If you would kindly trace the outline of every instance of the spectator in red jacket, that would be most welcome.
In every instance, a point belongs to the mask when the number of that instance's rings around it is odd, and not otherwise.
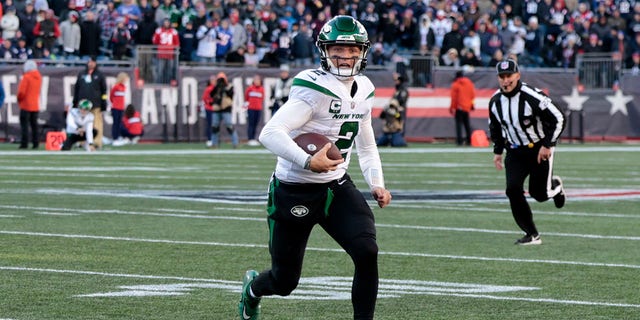
[[[128,104],[126,108],[122,120],[121,132],[120,133],[123,139],[114,141],[113,146],[120,146],[128,144],[136,144],[144,133],[144,126],[139,112],[135,108],[132,104]]]
[[[205,135],[207,140],[206,147],[213,147],[212,138],[212,122],[214,109],[213,108],[213,98],[211,93],[216,84],[217,76],[211,75],[206,87],[203,92],[202,99],[202,103],[205,115],[206,122],[205,127]]]
[[[38,127],[38,118],[40,106],[40,94],[42,82],[42,77],[34,60],[29,60],[25,62],[23,69],[24,73],[18,85],[17,100],[20,110],[19,116],[21,131],[21,139],[19,149],[27,149],[29,140],[29,128],[31,129],[31,133],[33,149],[37,149],[39,144]]]
[[[122,125],[122,120],[125,109],[126,85],[129,81],[129,77],[125,72],[121,72],[117,75],[116,82],[111,89],[109,96],[109,99],[111,103],[111,113],[113,121],[112,124],[112,138],[114,142],[122,139],[121,134],[120,136]]]
[[[245,90],[245,106],[247,109],[247,115],[248,119],[247,124],[248,146],[256,146],[260,145],[258,141],[255,138],[258,126],[261,116],[264,104],[264,88],[262,84],[262,79],[260,75],[254,75],[252,85]]]
[[[463,71],[457,71],[455,78],[451,87],[451,97],[450,114],[455,115],[456,135],[457,139],[456,142],[458,146],[462,146],[465,141],[467,145],[470,145],[471,129],[470,127],[469,114],[474,108],[475,91],[475,87],[472,81],[468,78],[464,76]],[[466,139],[463,140],[462,135],[462,129],[463,125],[466,132]]]
[[[153,44],[157,45],[158,55],[157,53],[158,70],[156,83],[177,85],[176,71],[177,67],[176,63],[177,53],[176,49],[179,48],[180,44],[178,31],[172,27],[169,19],[165,18],[161,27],[157,28],[152,39]]]

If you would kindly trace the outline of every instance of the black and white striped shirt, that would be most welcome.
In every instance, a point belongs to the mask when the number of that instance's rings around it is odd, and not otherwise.
[[[489,104],[489,126],[495,154],[502,154],[505,147],[516,148],[523,146],[530,146],[539,143],[546,147],[553,147],[558,140],[565,126],[565,117],[563,112],[540,90],[519,81],[515,89],[507,94],[499,90],[491,97]]]

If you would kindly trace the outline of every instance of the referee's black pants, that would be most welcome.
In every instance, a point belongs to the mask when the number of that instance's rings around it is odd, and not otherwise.
[[[308,240],[313,227],[318,224],[350,255],[355,267],[351,296],[354,314],[354,319],[373,319],[378,289],[378,269],[377,262],[378,250],[374,217],[372,211],[362,194],[356,187],[347,174],[342,179],[325,184],[299,184],[293,185],[272,181],[269,194],[269,219],[270,237],[269,246],[272,262],[271,269],[260,273],[251,286],[253,293],[257,296],[279,295],[287,297],[297,286],[300,278],[304,255]],[[294,216],[292,212],[305,212],[297,209],[301,204],[311,210],[310,214]],[[328,193],[327,199],[320,196]]]
[[[512,213],[516,223],[527,235],[537,235],[538,231],[534,222],[531,209],[525,197],[524,184],[527,177],[529,177],[529,184],[528,189],[530,196],[539,202],[547,201],[550,197],[552,171],[553,157],[553,151],[551,158],[547,161],[536,162],[541,145],[537,144],[531,148],[523,147],[508,149],[505,159],[506,187],[506,194],[509,200]]]

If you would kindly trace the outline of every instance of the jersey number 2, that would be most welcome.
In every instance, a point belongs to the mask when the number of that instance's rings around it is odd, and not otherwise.
[[[359,129],[359,122],[345,122],[341,125],[340,129],[339,136],[342,137],[335,142],[336,146],[341,150],[349,149],[352,145],[355,138],[358,133]],[[346,152],[342,153],[342,158],[346,158]]]

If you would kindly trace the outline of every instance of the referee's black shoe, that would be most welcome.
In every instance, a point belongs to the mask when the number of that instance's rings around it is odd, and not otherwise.
[[[537,235],[526,235],[515,242],[516,245],[541,245],[542,243],[541,238],[540,236],[536,234]]]
[[[566,198],[563,187],[563,183],[560,177],[558,176],[553,176],[552,179],[552,187],[555,188],[560,185],[560,192],[553,197],[554,205],[555,203],[556,208],[561,208],[565,205]]]

